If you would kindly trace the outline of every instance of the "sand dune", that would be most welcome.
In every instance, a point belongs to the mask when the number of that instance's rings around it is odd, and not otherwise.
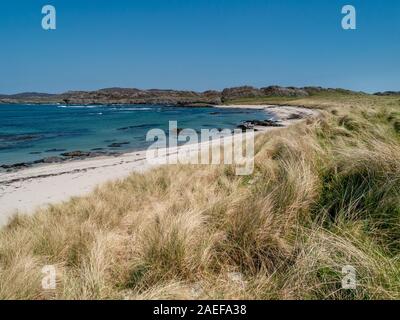
[[[0,174],[0,225],[5,224],[14,213],[32,213],[35,208],[67,200],[74,196],[81,196],[90,192],[98,185],[110,180],[123,179],[133,172],[142,172],[156,166],[157,158],[150,161],[146,158],[146,150],[124,154],[117,157],[106,157],[51,164]],[[285,126],[301,121],[307,117],[314,116],[318,113],[314,110],[294,107],[258,106],[238,105],[236,106],[224,106],[231,108],[254,108],[265,109],[275,115],[281,122]],[[282,128],[270,127],[258,128],[262,131],[278,130]],[[178,152],[177,148],[168,150],[168,155]],[[192,148],[197,146],[181,146],[180,148]]]

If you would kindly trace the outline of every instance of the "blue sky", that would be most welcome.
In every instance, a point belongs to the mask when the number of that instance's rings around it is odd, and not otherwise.
[[[26,91],[57,92],[80,89],[87,90],[117,86],[126,87],[188,89],[198,90],[215,89],[246,84],[260,87],[274,84],[298,86],[317,85],[367,91],[400,90],[400,1],[396,0],[134,0],[41,0],[1,0],[0,5],[0,93],[12,93]],[[57,10],[57,31],[44,31],[41,27],[41,7],[46,4],[53,4]],[[357,30],[346,31],[341,28],[341,7],[347,4],[353,4],[357,10]]]

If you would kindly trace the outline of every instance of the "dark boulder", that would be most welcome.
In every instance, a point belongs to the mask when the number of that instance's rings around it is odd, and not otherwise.
[[[240,125],[236,127],[242,130],[242,131],[251,130],[255,129],[256,126],[261,127],[282,127],[283,125],[278,123],[275,121],[267,119],[268,120],[257,120],[245,121],[240,124]]]
[[[1,165],[0,168],[7,169],[15,169],[26,168],[31,166],[31,163],[28,163],[24,162],[22,163],[17,163],[9,165]]]
[[[268,120],[257,120],[249,121],[249,123],[255,126],[275,127],[280,127],[284,125],[278,123],[275,121],[267,119]]]
[[[85,157],[89,156],[89,152],[85,152],[81,151],[77,150],[79,151],[75,151],[63,153],[62,152],[61,156],[72,158],[79,157]]]

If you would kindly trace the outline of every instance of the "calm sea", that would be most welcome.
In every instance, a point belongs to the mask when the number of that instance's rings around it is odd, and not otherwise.
[[[150,129],[159,128],[168,131],[168,121],[177,121],[179,128],[203,129],[222,128],[234,129],[242,120],[259,120],[271,118],[265,111],[259,110],[233,109],[172,107],[159,105],[91,106],[35,105],[0,105],[0,165],[33,161],[53,156],[58,156],[63,152],[79,150],[84,151],[124,152],[145,149],[152,142],[146,142],[146,134]],[[125,143],[115,148],[115,143]]]

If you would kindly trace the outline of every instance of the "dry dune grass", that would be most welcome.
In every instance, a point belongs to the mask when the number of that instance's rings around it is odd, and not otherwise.
[[[356,96],[341,100],[353,102],[340,104],[331,98],[303,101],[304,104],[325,106],[323,118],[257,137],[256,146],[255,171],[252,176],[238,177],[231,166],[167,166],[142,174],[132,174],[127,180],[110,183],[99,188],[89,196],[75,199],[38,212],[33,216],[18,216],[0,232],[0,298],[7,299],[361,299],[400,299],[400,265],[399,261],[400,237],[400,136],[395,124],[400,121],[399,106],[396,101]],[[57,290],[49,291],[41,289],[42,267],[49,264],[57,267]],[[353,265],[357,270],[358,286],[356,290],[341,289],[342,269],[344,265]]]

